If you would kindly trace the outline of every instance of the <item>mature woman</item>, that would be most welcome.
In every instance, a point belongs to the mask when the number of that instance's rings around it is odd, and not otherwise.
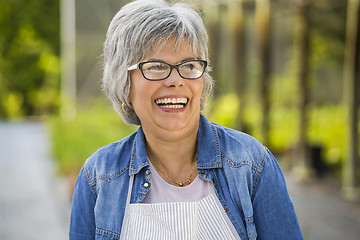
[[[202,20],[197,13],[184,4],[169,4],[161,0],[138,0],[125,5],[116,15],[110,24],[104,46],[104,65],[103,88],[125,123],[141,125],[138,131],[127,137],[100,149],[87,160],[80,173],[74,191],[70,233],[70,239],[257,239],[295,240],[302,238],[292,203],[288,195],[284,178],[276,161],[269,151],[256,140],[246,134],[211,123],[199,113],[205,106],[213,85],[208,62],[207,35]]]

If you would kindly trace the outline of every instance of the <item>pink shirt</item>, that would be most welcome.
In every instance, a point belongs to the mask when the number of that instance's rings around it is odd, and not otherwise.
[[[211,183],[197,176],[191,184],[183,187],[178,187],[170,184],[165,181],[157,172],[149,160],[150,165],[150,169],[152,174],[152,177],[150,181],[151,187],[149,191],[142,202],[147,204],[154,203],[182,202],[195,202],[200,200],[206,197],[211,194]]]

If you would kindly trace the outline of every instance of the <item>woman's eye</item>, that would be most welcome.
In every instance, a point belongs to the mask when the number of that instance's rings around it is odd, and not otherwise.
[[[147,66],[145,70],[150,71],[163,71],[167,70],[167,66],[163,64],[159,64],[155,65]]]
[[[188,70],[193,70],[195,67],[193,63],[188,63],[183,65],[182,64],[181,69]]]

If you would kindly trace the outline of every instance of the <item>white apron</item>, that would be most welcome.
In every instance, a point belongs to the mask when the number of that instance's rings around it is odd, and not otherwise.
[[[125,212],[120,239],[123,240],[135,240],[139,239],[154,240],[217,240],[241,240],[230,220],[224,211],[222,206],[215,193],[213,187],[211,192],[213,193],[197,202],[176,202],[166,203],[144,204],[130,204],[130,200],[134,176],[130,176],[130,180]]]

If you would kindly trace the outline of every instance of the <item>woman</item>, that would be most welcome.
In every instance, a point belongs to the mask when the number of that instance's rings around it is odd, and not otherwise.
[[[211,94],[212,80],[209,74],[207,42],[207,36],[202,20],[197,13],[184,4],[169,4],[161,0],[138,0],[125,5],[114,17],[108,30],[104,47],[104,65],[103,88],[125,123],[141,125],[136,133],[100,149],[87,160],[80,173],[74,191],[70,233],[70,239],[265,239],[302,239],[293,205],[288,195],[284,179],[280,169],[271,153],[257,141],[248,135],[209,122],[199,113],[206,104],[206,98]]]

